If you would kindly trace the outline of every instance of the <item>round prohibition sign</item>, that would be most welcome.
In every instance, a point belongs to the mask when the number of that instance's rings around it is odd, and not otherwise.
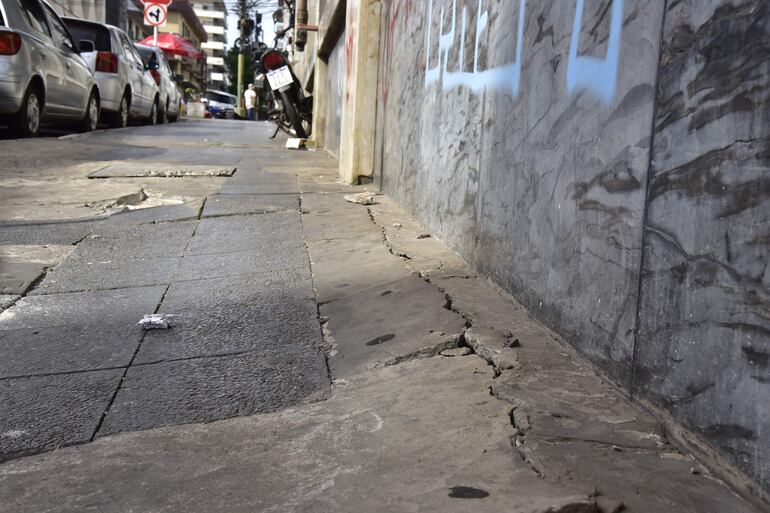
[[[159,26],[165,24],[167,17],[167,8],[165,4],[147,3],[144,7],[144,18],[148,25],[155,26]]]

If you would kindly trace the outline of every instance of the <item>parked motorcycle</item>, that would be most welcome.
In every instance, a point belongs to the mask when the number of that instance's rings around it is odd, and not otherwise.
[[[275,107],[268,113],[268,118],[277,124],[276,135],[279,129],[292,135],[292,129],[297,138],[309,138],[312,125],[312,96],[305,96],[300,83],[283,53],[276,50],[268,50],[261,55],[260,62],[260,71],[264,76],[273,97]]]
[[[294,27],[292,22],[287,28],[276,33],[273,48],[269,48],[263,43],[259,42],[255,54],[257,58],[257,78],[264,81],[265,90],[269,90],[273,100],[273,107],[268,113],[268,119],[276,123],[277,127],[273,139],[280,130],[297,137],[305,139],[310,136],[312,127],[312,120],[313,100],[312,96],[305,96],[302,85],[294,73],[287,57],[287,53],[278,49],[278,41],[284,37],[286,33]]]

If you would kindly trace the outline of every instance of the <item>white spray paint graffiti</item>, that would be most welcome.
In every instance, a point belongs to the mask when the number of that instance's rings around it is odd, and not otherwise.
[[[567,70],[567,88],[571,95],[575,90],[584,89],[591,91],[608,104],[614,96],[617,79],[623,18],[623,0],[613,0],[607,55],[604,59],[586,56],[577,56],[582,22],[582,16],[584,8],[584,0],[578,0],[573,24]]]
[[[467,6],[462,7],[459,54],[459,69],[455,71],[448,70],[449,52],[456,43],[457,0],[452,0],[451,28],[448,33],[443,32],[445,18],[444,6],[441,6],[438,47],[438,61],[434,68],[430,67],[432,42],[433,2],[428,0],[428,27],[426,41],[425,87],[440,82],[444,91],[457,87],[466,87],[477,94],[487,89],[509,92],[515,99],[519,96],[520,88],[522,51],[526,9],[526,0],[519,0],[515,58],[514,62],[484,70],[479,70],[479,51],[481,36],[487,29],[488,10],[482,11],[482,0],[478,0],[473,66],[473,71],[465,71],[465,34],[467,23]],[[624,0],[613,0],[607,54],[603,59],[587,56],[578,56],[578,51],[584,6],[584,0],[577,0],[567,65],[567,89],[570,94],[583,90],[593,93],[606,104],[611,103],[615,93],[620,53]]]

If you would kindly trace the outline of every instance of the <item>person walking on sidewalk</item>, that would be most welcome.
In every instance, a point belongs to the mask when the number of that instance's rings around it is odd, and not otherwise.
[[[248,87],[244,93],[244,104],[247,111],[247,120],[251,121],[255,120],[256,96],[256,92],[254,90],[254,84],[248,84]]]

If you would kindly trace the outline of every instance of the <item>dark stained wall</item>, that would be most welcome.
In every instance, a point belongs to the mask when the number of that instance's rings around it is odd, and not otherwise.
[[[770,253],[770,32],[770,4],[761,1],[727,2],[693,0],[685,2],[672,2],[666,15],[660,69],[644,250],[644,261],[635,385],[646,397],[667,407],[690,428],[708,438],[742,468],[767,487],[770,446]]]

